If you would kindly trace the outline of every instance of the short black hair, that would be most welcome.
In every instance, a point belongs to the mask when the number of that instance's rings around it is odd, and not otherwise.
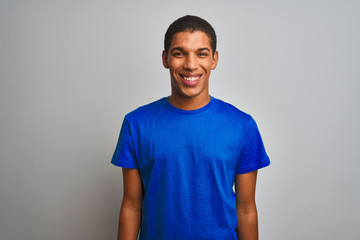
[[[214,54],[216,50],[216,46],[217,42],[216,35],[214,28],[205,20],[201,18],[196,16],[187,15],[185,16],[180,18],[174,21],[168,28],[165,34],[164,45],[164,49],[166,54],[167,54],[174,36],[176,33],[188,31],[191,32],[200,31],[204,32],[208,36],[210,40],[210,44],[213,54]]]

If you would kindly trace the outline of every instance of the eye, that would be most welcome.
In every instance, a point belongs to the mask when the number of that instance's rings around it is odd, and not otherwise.
[[[175,52],[174,51],[173,56],[178,57],[179,57],[184,55],[180,52]]]
[[[200,57],[204,57],[209,55],[205,52],[201,52],[198,54]]]

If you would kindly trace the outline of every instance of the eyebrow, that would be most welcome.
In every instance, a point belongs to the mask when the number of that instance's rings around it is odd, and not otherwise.
[[[183,51],[185,50],[181,47],[174,47],[176,48],[172,48],[171,51],[172,52],[178,50],[179,51]],[[197,49],[197,51],[206,51],[211,52],[209,48],[201,48]]]
[[[176,48],[172,48],[171,51],[172,52],[178,50],[179,51],[183,51],[185,50],[181,47],[174,47]]]
[[[207,51],[211,52],[209,48],[199,48],[198,51]]]

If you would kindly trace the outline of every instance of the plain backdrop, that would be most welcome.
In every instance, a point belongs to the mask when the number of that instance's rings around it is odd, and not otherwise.
[[[260,240],[279,240],[360,239],[359,135],[360,109],[360,56],[360,2],[355,0],[319,0],[187,1],[147,1],[73,0],[69,1],[37,0],[0,0],[0,112],[1,116],[0,137],[0,240],[100,240],[116,238],[118,213],[122,196],[122,178],[121,169],[110,164],[124,115],[135,108],[170,94],[169,72],[162,65],[163,36],[169,24],[181,16],[188,14],[197,15],[209,21],[215,29],[218,37],[219,63],[210,80],[211,95],[230,103],[255,117],[273,165],[259,171],[257,190]]]

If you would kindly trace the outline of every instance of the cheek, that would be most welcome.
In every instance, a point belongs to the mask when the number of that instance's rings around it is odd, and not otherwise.
[[[181,66],[182,65],[173,63],[169,66],[171,67],[169,68],[171,73],[174,74],[175,74],[181,70]]]
[[[213,63],[209,63],[211,62],[207,63],[208,64],[204,65],[204,68],[209,75],[210,72],[213,68]]]
[[[177,77],[175,77],[176,73],[174,69],[170,68],[170,74],[172,79],[175,78]]]

